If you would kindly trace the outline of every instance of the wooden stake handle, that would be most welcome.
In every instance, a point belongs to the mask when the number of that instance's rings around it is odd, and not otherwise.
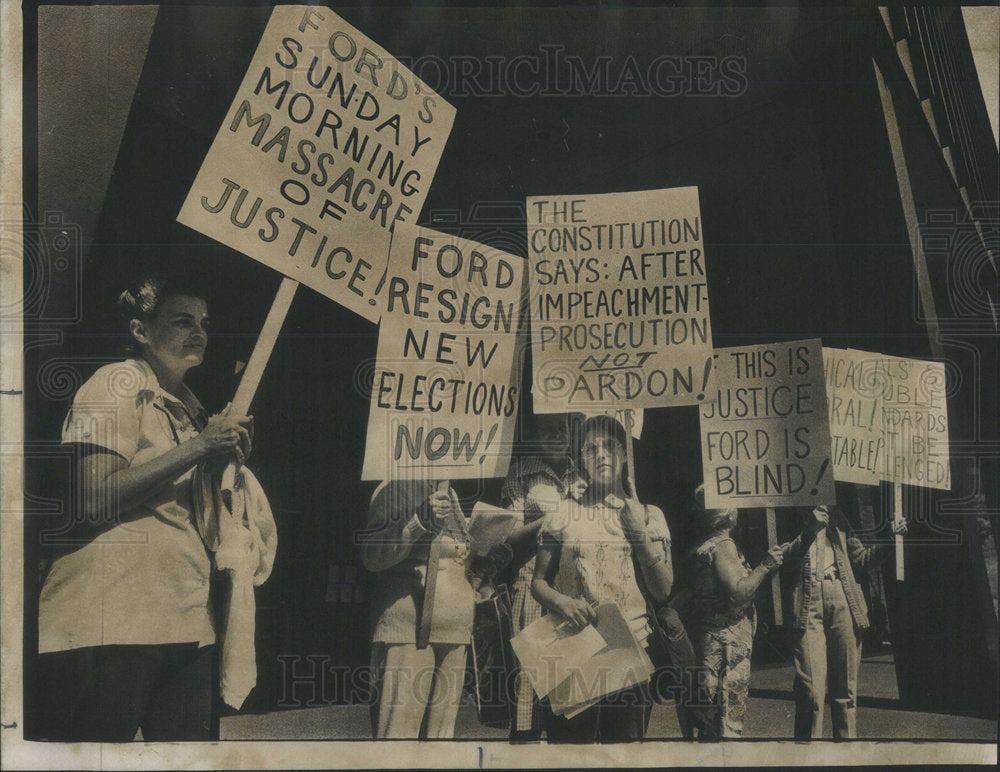
[[[632,428],[634,425],[634,419],[632,409],[630,408],[623,411],[623,416],[625,421],[626,437],[626,453],[628,472],[628,480],[631,491],[631,497],[638,499],[635,479],[635,470]]]
[[[780,578],[778,572],[773,572],[770,580],[774,614],[775,626],[783,626],[783,611]],[[768,545],[769,549],[778,545],[776,529],[776,512],[774,507],[768,507],[765,514]]]
[[[896,576],[897,581],[904,582],[904,568],[903,535],[900,533],[895,533],[895,554]],[[898,524],[902,521],[904,516],[903,509],[903,492],[901,483],[894,483],[894,499],[893,514],[894,524]]]
[[[279,287],[232,402],[230,415],[246,415],[250,407],[277,339],[279,333],[300,282],[284,277]]]

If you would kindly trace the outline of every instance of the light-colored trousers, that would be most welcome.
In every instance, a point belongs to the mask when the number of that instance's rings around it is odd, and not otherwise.
[[[793,654],[795,666],[794,692],[796,703],[794,732],[796,739],[822,738],[823,734],[823,715],[827,692],[831,699],[831,713],[834,739],[851,739],[856,737],[857,682],[861,656],[861,636],[857,630],[840,580],[836,578],[825,578],[819,583],[819,591],[812,593],[805,629],[796,631]]]
[[[431,644],[420,650],[414,644],[389,644],[375,643],[373,647],[373,663],[376,675],[376,714],[373,727],[375,739],[453,738],[466,670],[467,644]],[[421,726],[425,726],[425,732],[421,735]]]

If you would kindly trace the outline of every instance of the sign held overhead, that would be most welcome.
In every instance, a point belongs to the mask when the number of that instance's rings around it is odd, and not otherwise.
[[[460,479],[503,476],[507,472],[519,398],[520,361],[518,339],[525,260],[478,243],[403,223],[395,231],[382,295],[383,301],[362,480],[409,478]]]
[[[626,405],[639,408],[698,404],[706,398],[711,374],[712,341],[701,222],[697,187],[597,195],[532,197],[527,200],[533,374],[532,390],[535,413],[601,410]]]
[[[807,506],[835,503],[834,479],[830,465],[831,444],[820,340],[814,339],[715,350],[716,392],[714,399],[700,409],[701,438],[706,504],[710,508]]]
[[[178,216],[178,221],[283,273],[376,323],[380,310],[374,292],[384,272],[392,230],[397,224],[417,220],[455,117],[456,110],[391,55],[325,7],[281,6],[275,8],[243,81]]]

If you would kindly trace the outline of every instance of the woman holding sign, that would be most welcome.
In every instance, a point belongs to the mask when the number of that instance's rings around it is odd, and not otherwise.
[[[579,503],[568,499],[559,510],[546,516],[541,527],[531,593],[545,609],[565,619],[568,625],[581,627],[596,621],[596,607],[609,602],[617,606],[639,644],[644,645],[653,632],[641,581],[658,603],[667,601],[673,581],[669,531],[660,508],[639,503],[629,480],[626,451],[628,439],[622,425],[608,416],[593,416],[583,424],[580,458],[588,485]],[[553,715],[546,730],[550,742],[623,742],[643,739],[652,709],[648,690],[639,685],[604,698],[571,719]]]
[[[474,591],[469,577],[465,519],[457,497],[446,481],[392,481],[381,484],[372,496],[366,530],[359,535],[362,560],[366,568],[378,574],[373,600],[372,664],[375,674],[373,733],[375,739],[453,738],[464,680],[474,613]]]
[[[788,551],[788,562],[798,561],[793,588],[795,623],[793,638],[795,712],[794,735],[798,740],[822,737],[824,707],[829,694],[834,740],[855,739],[858,671],[860,666],[862,633],[869,625],[868,610],[855,572],[866,572],[876,567],[893,552],[889,545],[864,545],[851,528],[846,516],[839,508],[820,506],[811,511],[803,510],[806,538],[797,539]],[[908,530],[904,519],[893,524],[893,533],[903,534]],[[840,494],[849,488],[846,484],[838,483]]]
[[[102,367],[79,388],[63,427],[62,442],[76,447],[78,522],[82,524],[53,563],[42,588],[39,610],[40,667],[52,705],[50,740],[130,742],[140,727],[145,741],[210,740],[212,733],[213,675],[216,637],[209,601],[211,560],[196,526],[192,479],[197,464],[244,458],[250,451],[250,418],[221,415],[209,417],[183,381],[188,371],[202,362],[207,344],[208,312],[202,288],[176,280],[149,277],[120,296],[119,303],[130,338],[129,359]]]
[[[738,513],[736,509],[709,509],[705,506],[704,485],[695,490],[694,527],[701,536],[700,544],[690,554],[690,595],[685,606],[689,611],[686,619],[702,668],[703,682],[715,705],[702,715],[700,741],[742,736],[750,676],[750,660],[756,620],[753,598],[758,588],[767,576],[779,567],[788,544],[771,548],[761,564],[751,570],[733,536]]]

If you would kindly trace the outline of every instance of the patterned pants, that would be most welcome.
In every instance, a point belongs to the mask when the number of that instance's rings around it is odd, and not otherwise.
[[[515,709],[511,729],[511,739],[540,739],[546,714],[532,689],[529,679],[518,670],[516,676]],[[513,631],[511,635],[516,635],[526,627],[541,618],[543,610],[540,604],[531,596],[530,589],[531,574],[534,568],[534,557],[521,570],[513,587],[512,608]]]
[[[751,667],[751,653],[755,625],[753,617],[745,617],[737,622],[725,627],[707,627],[697,631],[695,644],[703,671],[703,684],[712,700],[712,707],[702,713],[703,727],[699,740],[711,740],[742,736],[747,707]]]

